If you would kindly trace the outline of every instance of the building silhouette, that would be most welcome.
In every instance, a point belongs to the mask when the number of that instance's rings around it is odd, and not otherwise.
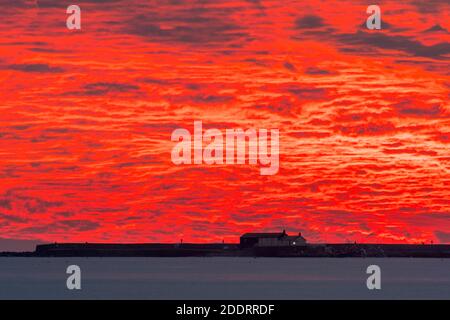
[[[243,234],[240,238],[240,248],[263,247],[274,247],[297,246],[306,246],[306,240],[300,233],[295,236],[289,236],[284,229],[283,232],[277,233],[247,233]]]

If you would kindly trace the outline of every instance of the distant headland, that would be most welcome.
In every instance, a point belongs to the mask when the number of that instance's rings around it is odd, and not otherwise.
[[[270,233],[246,233],[241,236],[239,243],[145,243],[138,244],[134,243],[57,243],[37,245],[34,252],[2,252],[0,256],[31,257],[211,257],[215,256],[230,257],[406,257],[429,258],[450,258],[450,244],[370,244],[342,243],[334,244],[308,243],[301,233],[294,235],[289,235],[283,230],[282,232]]]

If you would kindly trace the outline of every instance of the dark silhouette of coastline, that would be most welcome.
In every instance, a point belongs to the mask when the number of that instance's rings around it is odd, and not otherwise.
[[[309,244],[301,235],[295,236],[288,236],[284,231],[280,233],[248,233],[241,236],[239,244],[233,243],[217,243],[203,244],[185,243],[169,244],[159,243],[125,244],[77,243],[58,243],[37,245],[34,252],[13,253],[9,252],[0,253],[0,256],[31,257],[211,257],[215,256],[230,257],[406,257],[429,258],[450,258],[450,244],[358,244],[354,243],[348,244],[341,243],[337,244]]]

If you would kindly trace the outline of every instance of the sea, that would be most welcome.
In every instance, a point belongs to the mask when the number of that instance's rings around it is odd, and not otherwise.
[[[450,299],[450,259],[390,258],[256,258],[240,257],[126,258],[36,258],[0,257],[0,299],[154,299],[178,299],[182,300],[213,299],[256,299],[260,300],[359,299]],[[79,279],[79,289],[72,287]],[[69,266],[77,266],[75,274]],[[378,270],[376,276],[373,272],[374,268]],[[377,281],[378,288],[372,285]]]

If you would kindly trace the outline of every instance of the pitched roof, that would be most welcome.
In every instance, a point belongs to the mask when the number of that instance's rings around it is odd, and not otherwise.
[[[290,240],[294,240],[294,241],[298,239],[306,240],[303,236],[299,235],[294,235],[296,236],[286,236],[285,239]]]

